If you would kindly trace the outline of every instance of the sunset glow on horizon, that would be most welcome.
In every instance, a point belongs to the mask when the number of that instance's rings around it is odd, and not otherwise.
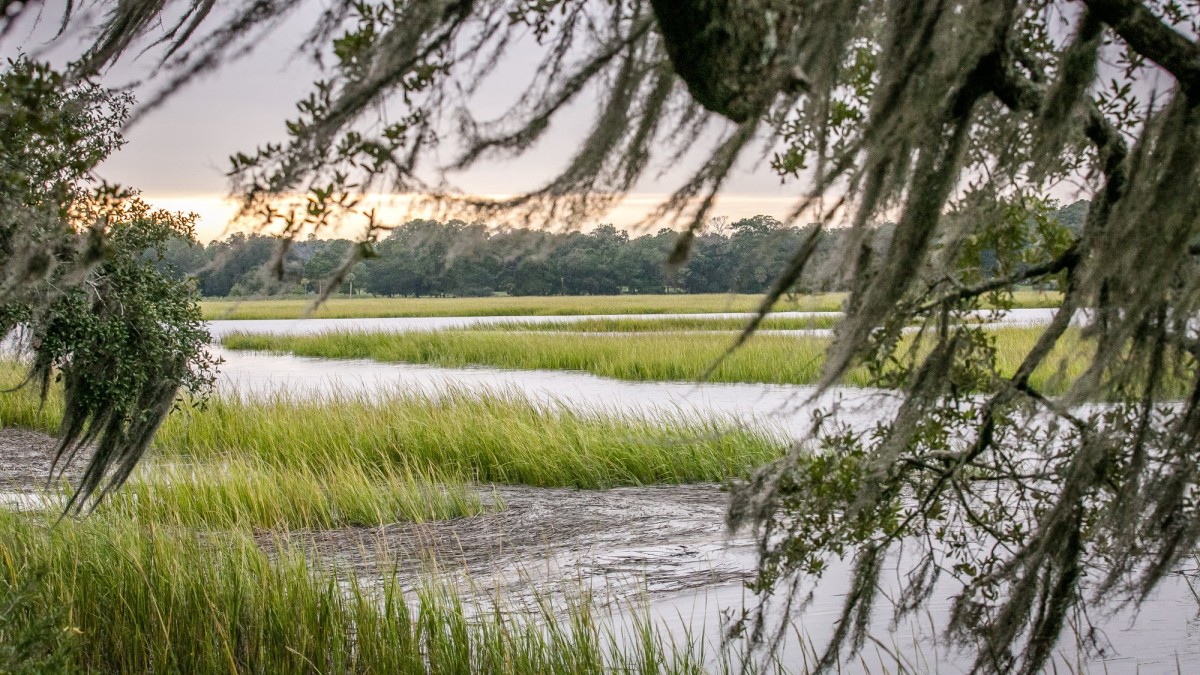
[[[238,211],[238,201],[222,194],[163,195],[145,193],[140,198],[155,207],[174,212],[197,214],[196,237],[203,243],[224,238],[236,232],[249,233],[263,231],[251,223],[232,223]],[[586,232],[602,224],[612,224],[635,235],[655,231],[668,225],[667,221],[645,228],[644,219],[665,201],[669,195],[653,193],[639,193],[629,195],[604,215],[580,228]],[[731,222],[759,215],[766,215],[782,219],[796,206],[797,198],[746,194],[727,194],[719,197],[711,215],[727,217]],[[451,216],[434,213],[430,208],[412,205],[415,197],[400,195],[371,195],[366,198],[360,210],[374,209],[377,222],[385,226],[395,226],[419,217],[449,220]],[[354,214],[339,226],[326,229],[317,234],[321,238],[337,238],[360,239],[366,234],[366,215]],[[481,219],[489,225],[498,226],[504,224],[490,219]],[[548,225],[547,230],[562,230],[562,226]]]

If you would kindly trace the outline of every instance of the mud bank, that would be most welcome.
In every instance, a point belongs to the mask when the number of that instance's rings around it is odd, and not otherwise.
[[[485,489],[485,497],[504,503],[502,508],[481,516],[418,524],[404,523],[379,527],[263,534],[259,540],[269,552],[287,544],[312,553],[308,558],[329,563],[364,580],[392,574],[405,586],[417,588],[432,575],[457,587],[465,605],[489,611],[497,597],[512,605],[549,601],[557,605],[585,595],[601,606],[625,607],[661,597],[684,595],[747,580],[753,573],[753,547],[749,540],[728,535],[724,522],[728,495],[721,486],[709,484],[585,490],[500,486]]]
[[[0,492],[30,492],[45,487],[53,461],[57,440],[44,433],[18,428],[0,428]],[[67,479],[74,480],[77,476],[78,467],[81,463],[78,457],[72,472],[68,470]]]

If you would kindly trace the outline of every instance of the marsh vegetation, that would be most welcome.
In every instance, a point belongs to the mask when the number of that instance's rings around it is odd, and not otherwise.
[[[150,460],[119,490],[100,503],[95,513],[55,524],[67,492],[55,488],[17,512],[0,509],[0,600],[4,600],[8,619],[0,636],[27,647],[9,663],[0,652],[0,669],[35,665],[38,672],[701,672],[707,658],[704,645],[686,635],[671,635],[649,620],[615,621],[582,584],[552,597],[537,593],[483,602],[474,596],[467,600],[435,573],[435,559],[419,552],[406,562],[368,552],[376,546],[386,548],[385,533],[400,525],[467,519],[506,509],[506,500],[493,486],[611,487],[724,481],[780,455],[786,442],[781,436],[732,424],[663,414],[642,419],[603,411],[580,412],[507,394],[483,395],[449,391],[436,398],[397,390],[383,396],[344,394],[316,398],[281,394],[248,399],[224,395],[176,412],[159,431]],[[0,423],[44,431],[54,431],[63,404],[58,388],[43,405],[34,391],[0,396]],[[330,534],[380,544],[340,545],[325,553],[314,542]],[[11,362],[4,369],[5,384],[18,382],[23,372]]]
[[[208,299],[200,303],[204,317],[209,320],[329,318],[406,317],[527,316],[638,314],[695,314],[757,311],[763,296],[750,294],[710,293],[706,294],[552,296],[437,297],[416,298],[334,297],[314,308],[315,296],[307,298],[221,300]],[[824,293],[798,295],[781,299],[773,311],[832,312],[841,311],[847,293]],[[1061,300],[1061,293],[1021,289],[1012,295],[1013,306],[1020,308],[1057,307]]]
[[[572,331],[573,324],[548,324],[544,330],[531,330],[529,324],[511,332],[508,325],[462,330],[407,332],[334,331],[310,335],[234,332],[223,336],[222,345],[234,350],[254,350],[333,359],[371,359],[383,362],[421,363],[447,367],[484,366],[501,368],[582,371],[605,377],[638,381],[705,381],[730,383],[815,384],[822,378],[825,356],[833,338],[829,335],[757,334],[732,353],[736,331],[693,332],[698,322],[667,320],[656,330],[633,330],[657,327],[643,322],[624,323],[601,320],[585,322],[582,331]],[[1063,392],[1086,365],[1088,350],[1075,330],[1031,377],[1049,392]],[[988,329],[985,337],[994,344],[999,373],[1013,373],[1020,364],[1025,351],[1036,342],[1040,328],[1013,326]],[[880,374],[862,366],[850,370],[841,381],[852,388],[877,385]],[[926,350],[915,332],[898,342],[896,353]],[[719,320],[718,326],[736,326],[737,320]],[[791,320],[779,320],[778,326],[796,326]],[[587,329],[618,328],[593,334]]]
[[[35,647],[49,662],[115,672],[289,672],[397,669],[401,672],[701,672],[738,670],[746,654],[721,652],[711,636],[670,627],[638,609],[650,588],[702,589],[748,581],[752,568],[711,568],[688,558],[688,574],[654,559],[668,543],[701,548],[711,545],[725,506],[720,486],[782,456],[791,439],[770,427],[681,411],[634,414],[445,386],[435,394],[399,389],[221,393],[200,406],[181,406],[156,436],[151,458],[89,518],[48,528],[62,497],[51,491],[42,510],[0,514],[6,595],[22,626],[54,626]],[[226,347],[279,350],[319,357],[411,360],[439,364],[585,370],[640,381],[697,378],[727,349],[744,319],[735,317],[602,318],[560,323],[528,321],[433,332],[340,332],[311,335],[229,334]],[[737,382],[814,382],[837,315],[775,318],[767,327],[782,331],[817,330],[819,334],[758,334],[714,372],[714,379]],[[61,413],[61,395],[55,389],[44,404],[28,390],[0,398],[0,422],[52,433]],[[531,572],[543,546],[589,548],[588,539],[621,549],[647,547],[642,570],[578,553],[550,554],[543,566],[566,565],[580,577]],[[1015,365],[1037,328],[990,327],[998,355]],[[793,671],[816,656],[810,643],[787,661],[752,662],[751,669]],[[494,590],[476,588],[501,559],[513,575]],[[1039,382],[1074,376],[1072,353],[1057,354],[1065,369],[1036,374]],[[696,483],[698,488],[661,494],[622,491]],[[888,670],[908,656],[880,656],[870,670]],[[626,578],[594,588],[610,567]],[[16,383],[23,371],[9,363],[2,384]],[[604,491],[591,498],[562,488]],[[850,383],[872,382],[865,371]],[[538,509],[560,509],[561,519]],[[677,513],[660,500],[678,501]]]

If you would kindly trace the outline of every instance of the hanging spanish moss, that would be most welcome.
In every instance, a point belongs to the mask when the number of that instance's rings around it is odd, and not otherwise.
[[[91,170],[121,143],[119,131],[127,116],[130,98],[86,82],[71,83],[47,66],[22,59],[0,77],[0,264],[0,336],[13,338],[32,363],[24,386],[39,385],[44,401],[57,381],[66,401],[55,461],[58,478],[77,458],[85,464],[66,510],[80,512],[123,483],[149,445],[154,433],[185,392],[201,397],[212,383],[212,364],[193,284],[164,275],[155,265],[170,239],[193,240],[191,219],[153,210],[131,193],[92,181]]]

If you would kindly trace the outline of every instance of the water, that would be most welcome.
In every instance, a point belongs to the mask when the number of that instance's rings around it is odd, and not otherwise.
[[[868,425],[895,403],[893,394],[872,390],[836,388],[815,398],[815,386],[620,381],[577,372],[533,370],[506,370],[486,367],[450,368],[413,364],[382,363],[368,360],[336,360],[233,351],[214,346],[213,352],[224,359],[219,385],[223,391],[249,396],[280,390],[320,395],[336,391],[362,393],[399,388],[433,395],[452,387],[460,390],[517,393],[537,402],[559,402],[578,409],[601,409],[642,414],[661,412],[708,416],[717,415],[753,424],[766,424],[800,437],[809,431],[812,410],[837,406],[842,420],[854,426]],[[606,315],[538,317],[516,316],[216,321],[208,323],[215,340],[233,331],[291,334],[311,334],[334,330],[425,331],[519,322],[568,323],[587,319],[751,318],[747,313],[675,315]],[[1051,309],[1014,310],[998,320],[988,312],[985,317],[1003,324],[1026,325],[1047,322],[1054,315]],[[826,316],[830,313],[778,313],[785,317]]]
[[[749,424],[763,424],[801,437],[809,431],[813,409],[837,406],[846,421],[866,425],[878,417],[881,407],[894,405],[894,394],[874,390],[837,388],[816,396],[815,386],[743,384],[700,384],[684,382],[639,382],[615,380],[577,372],[484,368],[450,368],[413,364],[383,363],[367,360],[336,360],[213,349],[223,359],[218,390],[250,397],[281,391],[319,396],[337,392],[360,393],[401,390],[433,395],[450,390],[482,392],[507,392],[522,395],[535,402],[562,404],[577,410],[619,412],[652,416],[657,413],[691,416],[719,416]]]
[[[1200,603],[1192,594],[1185,579],[1175,575],[1164,581],[1139,609],[1127,608],[1111,614],[1093,614],[1094,632],[1077,617],[1070,622],[1054,653],[1053,664],[1046,672],[1127,674],[1167,674],[1200,672]],[[897,593],[900,585],[895,581],[904,571],[899,564],[884,572],[882,596],[872,611],[872,627],[861,660],[843,662],[840,673],[873,673],[898,672],[897,662],[911,672],[968,673],[975,655],[946,645],[943,629],[951,608],[950,591],[936,592],[920,614],[908,616],[892,629],[892,607],[885,597]],[[721,648],[718,639],[725,625],[723,613],[754,607],[757,600],[740,584],[725,584],[653,601],[647,615],[673,635],[705,635],[707,653],[714,654]],[[779,653],[789,672],[803,672],[805,663],[814,663],[813,653],[822,651],[833,634],[848,587],[849,565],[835,560],[804,612],[790,619]],[[630,623],[630,616],[647,617],[646,610],[634,610],[623,617]],[[1094,633],[1095,641],[1085,644],[1078,636]],[[811,585],[800,588],[801,596],[813,589]]]
[[[400,332],[444,330],[484,325],[499,325],[517,323],[567,324],[585,320],[658,319],[688,318],[693,319],[744,319],[748,321],[755,315],[749,313],[709,313],[705,314],[691,314],[623,315],[617,314],[554,316],[486,316],[430,317],[352,318],[328,319],[243,320],[215,320],[208,323],[215,340],[232,331],[259,333],[311,334],[329,331],[355,330],[366,331]],[[839,312],[781,312],[771,315],[786,318],[816,318],[841,316]]]

